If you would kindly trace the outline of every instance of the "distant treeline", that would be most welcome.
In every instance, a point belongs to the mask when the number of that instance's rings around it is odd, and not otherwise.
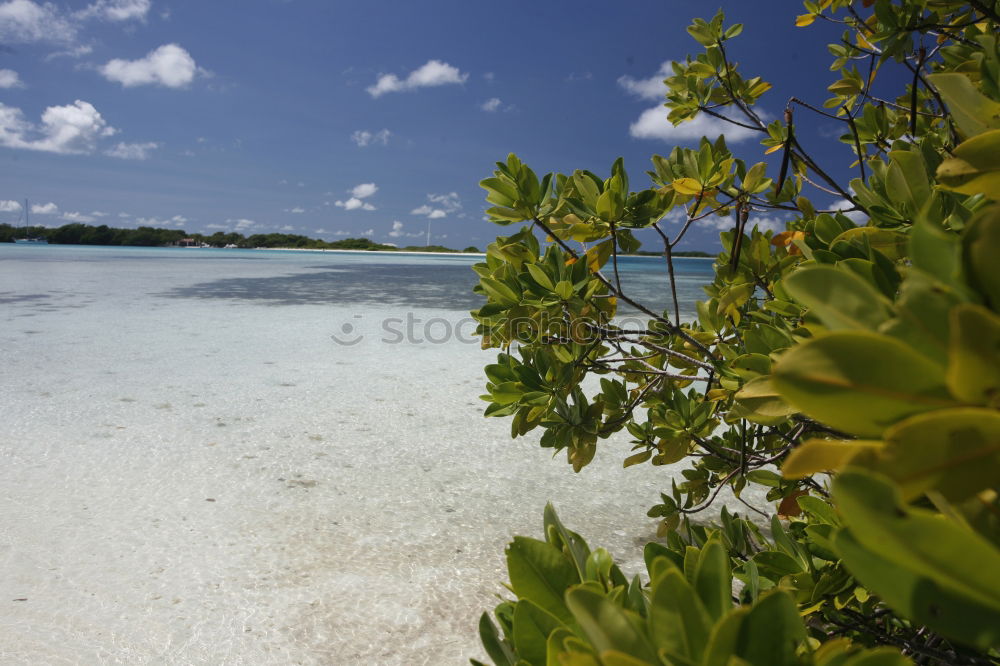
[[[135,229],[112,228],[105,225],[95,226],[79,223],[72,223],[53,229],[42,227],[15,227],[9,224],[0,224],[0,242],[13,242],[15,238],[30,237],[45,238],[49,243],[64,244],[123,246],[147,246],[156,247],[182,245],[186,240],[195,245],[207,245],[215,247],[224,247],[234,245],[240,248],[348,249],[363,250],[454,252],[478,252],[477,248],[471,246],[460,251],[437,245],[429,246],[411,246],[400,248],[390,245],[376,243],[366,238],[351,238],[329,242],[300,235],[279,233],[257,234],[246,237],[238,233],[190,234],[183,230],[142,227]]]
[[[49,243],[58,244],[159,247],[180,245],[186,240],[196,245],[207,245],[220,248],[232,245],[241,248],[347,249],[354,250],[409,251],[452,253],[473,253],[480,251],[472,246],[457,250],[438,245],[398,247],[374,242],[366,238],[350,238],[329,242],[300,235],[279,233],[255,234],[247,237],[235,232],[217,232],[210,235],[190,234],[183,230],[158,228],[141,226],[135,229],[112,228],[105,225],[95,226],[79,223],[71,223],[54,229],[37,226],[27,228],[0,223],[0,242],[11,242],[15,239],[27,236],[45,238]],[[672,254],[676,257],[711,257],[715,255],[699,251],[679,251]],[[639,251],[633,254],[645,256],[659,256],[661,252]]]

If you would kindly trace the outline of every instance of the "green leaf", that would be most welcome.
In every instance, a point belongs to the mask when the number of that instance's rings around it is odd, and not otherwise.
[[[836,251],[835,244],[843,242],[867,254],[867,247],[880,251],[889,259],[894,261],[906,256],[907,238],[904,234],[891,230],[874,227],[856,227],[845,231],[836,237],[830,245],[831,249]]]
[[[850,271],[827,265],[816,265],[799,268],[781,282],[786,290],[799,302],[807,306],[811,314],[815,315],[830,330],[847,329],[877,330],[891,315],[891,303],[866,281]]]
[[[576,533],[567,529],[558,517],[554,507],[551,503],[547,503],[543,515],[543,522],[548,541],[568,554],[575,566],[580,580],[584,579],[587,560],[590,554],[590,549],[583,537]]]
[[[579,586],[567,592],[566,601],[584,634],[598,652],[618,651],[652,663],[658,663],[655,650],[648,640],[642,628],[642,621],[638,616],[623,609],[601,594],[587,587]]]
[[[971,304],[963,304],[952,309],[950,315],[950,328],[949,361],[946,378],[949,389],[957,399],[974,404],[989,404],[1000,407],[1000,317],[983,307]]]
[[[910,151],[890,151],[890,164],[885,177],[886,191],[893,203],[898,204],[903,203],[905,212],[912,220],[922,209],[925,203],[931,194],[928,177],[925,169],[923,160],[919,153]]]
[[[717,538],[713,538],[702,548],[696,565],[694,587],[712,621],[717,621],[732,608],[732,579],[728,554]]]
[[[736,652],[738,656],[754,666],[794,666],[799,663],[796,654],[797,647],[806,639],[806,632],[794,601],[786,592],[776,591],[765,596],[755,604],[741,622]]]
[[[869,450],[868,455],[862,455],[856,461],[858,465],[880,472],[893,479],[899,486],[904,499],[912,500],[930,490],[936,491],[952,502],[960,502],[997,483],[1000,478],[1000,413],[990,409],[972,408],[960,408],[929,412],[914,416],[899,423],[885,432],[885,447]]]
[[[669,568],[661,576],[654,576],[648,620],[651,635],[656,643],[657,648],[693,661],[699,660],[707,644],[712,622],[707,610],[683,573],[678,568]]]
[[[750,609],[746,607],[738,607],[731,610],[719,621],[713,626],[703,658],[700,666],[730,666],[730,659],[736,650],[739,643],[740,630],[743,622]]]
[[[573,564],[558,550],[550,544],[533,539],[518,536],[508,545],[506,554],[508,570],[512,589],[519,599],[528,599],[564,622],[571,622],[571,615],[564,601],[565,591],[572,585],[579,583],[580,579]]]
[[[754,423],[765,425],[777,425],[783,422],[796,411],[782,397],[771,382],[771,378],[767,376],[760,376],[749,381],[735,396],[736,403],[730,411],[730,415],[735,418],[744,418]]]
[[[514,666],[516,657],[506,642],[502,640],[496,627],[490,618],[488,614],[484,612],[480,617],[479,626],[480,639],[485,650],[496,666]]]
[[[550,277],[541,264],[533,263],[526,264],[526,268],[533,280],[543,287],[550,290],[554,290],[554,285]]]
[[[919,269],[911,268],[901,287],[896,306],[898,316],[881,328],[881,332],[898,338],[942,367],[946,367],[949,338],[949,312],[961,302],[956,293]]]
[[[864,331],[836,331],[815,337],[785,352],[776,364],[772,377],[773,385],[787,402],[805,414],[837,429],[862,437],[877,438],[890,425],[911,415],[934,409],[958,406],[945,389],[942,368],[896,339]]]
[[[965,527],[931,511],[904,508],[896,491],[884,478],[858,470],[846,470],[833,481],[834,498],[849,529],[841,530],[835,538],[835,546],[850,572],[898,612],[916,622],[925,624],[947,636],[983,649],[1000,644],[1000,552],[991,544]]]
[[[557,619],[528,600],[519,600],[515,606],[513,632],[512,638],[518,657],[534,664],[544,664],[546,657],[546,645],[548,637],[556,628],[564,625]]]
[[[1000,270],[997,270],[997,249],[1000,245],[1000,206],[992,206],[979,212],[969,223],[963,236],[963,267],[969,284],[978,291],[995,310],[1000,309]]]
[[[505,305],[517,305],[520,301],[520,295],[516,292],[508,285],[496,279],[484,277],[480,279],[480,284],[490,297]]]
[[[992,100],[980,93],[966,75],[952,72],[927,75],[928,79],[937,89],[947,105],[952,116],[959,128],[966,137],[973,137],[993,128],[1000,128],[1000,103]]]

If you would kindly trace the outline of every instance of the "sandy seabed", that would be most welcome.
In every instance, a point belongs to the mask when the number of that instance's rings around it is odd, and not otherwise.
[[[530,438],[510,440],[508,420],[482,418],[482,366],[494,356],[462,341],[385,343],[381,321],[401,313],[397,306],[267,302],[242,299],[179,297],[172,290],[197,283],[313,271],[307,264],[234,262],[218,266],[203,259],[25,262],[5,248],[0,256],[0,596],[0,664],[460,664],[484,656],[475,630],[480,612],[493,606],[506,578],[502,549],[513,533],[541,537],[541,512],[553,500],[566,524],[609,550],[631,571],[641,570],[641,548],[656,528],[644,513],[669,483],[668,471],[647,466],[621,470],[627,439],[604,442],[594,463],[578,475]],[[414,308],[415,316],[457,322],[466,312]],[[365,338],[351,347],[332,341],[347,321]]]

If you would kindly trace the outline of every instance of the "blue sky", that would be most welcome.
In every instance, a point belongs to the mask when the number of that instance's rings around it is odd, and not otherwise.
[[[483,222],[484,196],[477,184],[511,150],[540,172],[588,168],[605,175],[616,157],[624,156],[635,186],[644,182],[650,156],[719,132],[713,123],[670,129],[662,107],[660,67],[699,49],[684,29],[694,16],[710,18],[717,6],[679,0],[633,1],[618,7],[596,2],[369,1],[350,3],[291,0],[200,1],[102,0],[45,3],[28,0],[0,0],[0,221],[13,222],[20,212],[15,202],[30,199],[34,223],[56,226],[74,221],[129,227],[145,224],[205,233],[234,230],[245,234],[283,231],[328,239],[366,235],[379,242],[423,245],[429,222],[434,244],[483,247],[504,229]],[[747,28],[729,47],[745,74],[759,74],[776,85],[759,106],[776,118],[791,94],[821,104],[833,79],[825,44],[837,38],[832,26],[794,27],[799,2],[723,2],[728,22],[743,22]],[[845,174],[851,153],[836,146],[837,123],[814,117],[797,125],[802,143],[816,146],[835,172]],[[751,163],[765,158],[757,139],[726,131],[732,149]],[[716,249],[719,223],[709,221],[691,233],[688,249]],[[826,206],[833,198],[817,194],[816,203]]]

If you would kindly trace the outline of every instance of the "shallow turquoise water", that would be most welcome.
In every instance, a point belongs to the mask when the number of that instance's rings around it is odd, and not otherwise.
[[[9,597],[29,601],[0,603],[0,663],[458,664],[482,655],[476,637],[477,616],[503,592],[503,546],[512,534],[539,534],[543,505],[554,500],[566,523],[637,569],[654,526],[644,513],[677,470],[647,467],[621,469],[627,440],[604,441],[593,464],[577,476],[530,438],[510,440],[508,421],[482,418],[482,367],[494,358],[469,337],[454,335],[474,305],[472,257],[0,245],[0,516],[0,574]],[[653,258],[623,262],[630,281],[654,290],[662,277]],[[388,321],[411,322],[413,335],[386,337]],[[353,345],[338,344],[347,324]],[[711,262],[696,260],[694,271],[704,273]]]

